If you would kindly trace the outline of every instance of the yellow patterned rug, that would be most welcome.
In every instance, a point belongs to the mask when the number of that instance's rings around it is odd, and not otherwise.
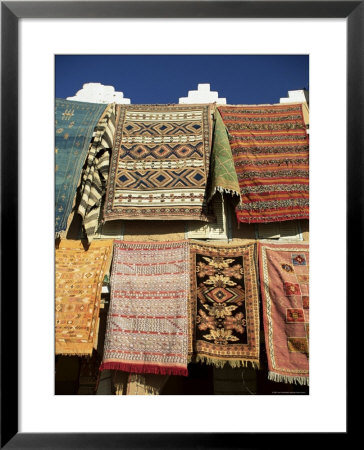
[[[55,354],[74,355],[91,355],[94,347],[96,347],[102,284],[104,276],[109,270],[112,256],[112,240],[108,240],[93,242],[86,251],[81,241],[72,241],[62,240],[56,252],[55,293]]]

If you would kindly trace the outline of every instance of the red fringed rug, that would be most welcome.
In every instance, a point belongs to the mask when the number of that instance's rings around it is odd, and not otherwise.
[[[169,375],[188,375],[187,367],[188,345],[188,306],[189,284],[189,249],[187,241],[171,242],[131,242],[115,241],[111,283],[111,301],[108,317],[103,360],[100,370],[111,369],[139,373],[149,373]]]
[[[274,381],[309,385],[309,256],[309,246],[302,244],[265,244],[259,243],[259,261],[262,299],[263,305],[263,320],[269,372],[268,378]]]
[[[234,106],[218,107],[229,134],[230,143],[241,192],[241,202],[236,209],[237,217],[240,222],[259,223],[303,219],[309,219],[309,145],[301,104],[288,105],[250,106]]]

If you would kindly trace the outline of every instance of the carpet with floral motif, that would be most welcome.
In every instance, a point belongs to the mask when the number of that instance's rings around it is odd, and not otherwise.
[[[191,243],[191,281],[190,328],[191,342],[189,350],[192,361],[200,361],[220,367],[228,363],[233,367],[245,366],[249,363],[254,367],[259,367],[259,306],[256,270],[256,250],[254,242],[248,245],[216,246]]]

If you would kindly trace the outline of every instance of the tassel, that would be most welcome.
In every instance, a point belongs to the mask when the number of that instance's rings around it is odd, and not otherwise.
[[[270,371],[269,373],[268,371],[268,379],[272,381],[278,382],[282,382],[292,384],[296,384],[305,385],[309,386],[309,379],[308,377],[292,376],[288,376],[275,373]]]
[[[105,362],[107,363],[102,363],[99,370],[101,371],[106,370],[117,370],[134,373],[148,373],[164,375],[171,375],[188,376],[188,372],[187,368],[169,367],[156,366],[151,364],[133,364],[117,362]]]
[[[228,364],[233,368],[248,367],[249,362],[254,369],[259,369],[259,361],[255,360],[227,360],[212,358],[204,356],[197,355],[194,360],[195,362],[199,362],[204,363],[208,365],[212,365],[218,368],[222,368],[227,364]]]
[[[216,193],[216,192],[220,192],[222,194],[227,193],[225,194],[230,194],[234,196],[238,196],[239,198],[240,199],[238,204],[242,203],[241,202],[241,200],[240,193],[236,191],[231,189],[225,188],[218,186],[216,186],[213,191],[214,192],[211,192],[209,197],[206,202],[210,202],[213,197]]]

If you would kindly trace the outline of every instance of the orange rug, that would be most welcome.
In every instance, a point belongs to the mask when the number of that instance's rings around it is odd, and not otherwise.
[[[63,240],[56,251],[55,293],[55,348],[56,354],[73,355],[91,355],[94,348],[97,344],[97,334],[102,284],[104,276],[109,270],[112,256],[112,240],[94,241],[86,251],[81,241],[71,241]]]
[[[279,105],[233,106],[218,107],[229,134],[230,143],[236,171],[240,186],[241,202],[237,207],[236,212],[238,221],[249,223],[260,223],[302,219],[308,219],[309,215],[309,141],[305,125],[301,104],[283,104]]]

